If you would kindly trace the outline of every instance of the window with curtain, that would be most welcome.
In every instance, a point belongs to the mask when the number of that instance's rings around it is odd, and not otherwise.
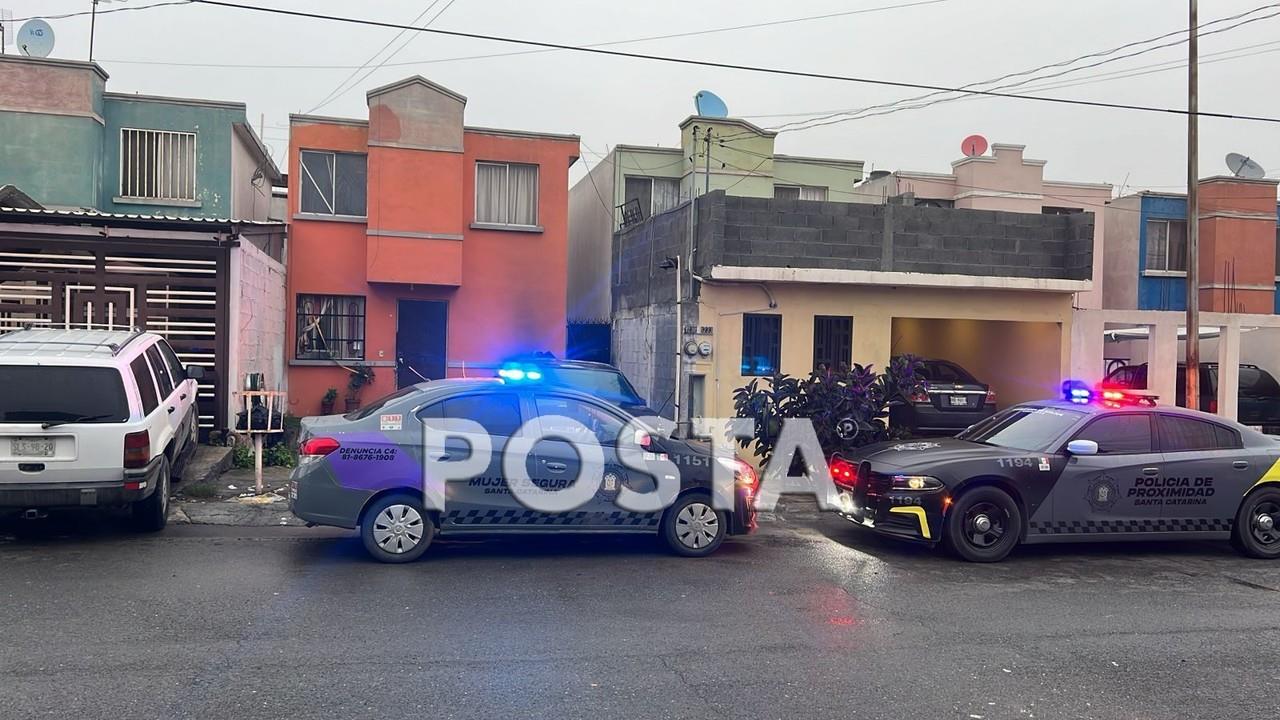
[[[307,294],[298,294],[297,299],[297,359],[342,360],[364,360],[365,308],[365,298],[358,296],[338,296]]]
[[[476,204],[475,219],[476,223],[523,226],[538,226],[538,166],[525,164],[478,162],[476,166]]]
[[[624,181],[625,185],[625,201],[636,200],[644,212],[646,218],[673,208],[680,203],[680,180],[675,178],[661,178],[638,176],[626,176]]]
[[[1146,270],[1184,272],[1186,268],[1186,245],[1187,237],[1185,221],[1161,220],[1148,220],[1146,226]]]
[[[814,186],[775,185],[774,192],[775,199],[799,200],[826,201],[828,192],[826,187]]]

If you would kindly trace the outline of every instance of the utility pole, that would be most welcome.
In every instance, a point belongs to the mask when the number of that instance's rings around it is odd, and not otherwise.
[[[94,39],[96,27],[96,11],[99,0],[92,0],[91,17],[91,23],[88,59],[91,63],[93,59]]]
[[[709,193],[710,175],[710,166],[711,144],[712,134],[711,127],[708,127],[704,139],[705,146],[704,151],[704,195]]]
[[[1199,286],[1198,219],[1199,213],[1198,190],[1198,23],[1197,0],[1189,0],[1188,126],[1187,175],[1186,311],[1186,358],[1185,389],[1186,407],[1195,410],[1200,410],[1199,377]]]

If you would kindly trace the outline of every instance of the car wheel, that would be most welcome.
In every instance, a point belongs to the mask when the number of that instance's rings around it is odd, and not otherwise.
[[[409,495],[391,495],[376,501],[366,512],[361,527],[361,536],[366,549],[375,560],[388,563],[401,563],[414,561],[424,553],[434,538],[435,525],[419,500]]]
[[[1236,518],[1233,533],[1233,543],[1241,553],[1250,557],[1269,559],[1280,558],[1280,488],[1265,487],[1248,495],[1242,504]]]
[[[714,509],[708,496],[701,494],[692,494],[680,498],[664,514],[661,530],[664,541],[674,553],[688,557],[703,557],[711,554],[719,547],[727,533],[727,518],[724,512]]]
[[[1020,508],[1014,499],[998,488],[985,486],[972,489],[962,494],[950,509],[944,529],[945,542],[956,555],[969,562],[997,562],[1005,558],[1018,543],[1021,536],[1023,522]]]
[[[131,508],[133,524],[137,530],[145,532],[156,532],[164,529],[167,523],[171,482],[170,464],[167,458],[162,457],[157,482],[157,486],[150,496],[141,501],[134,503]]]

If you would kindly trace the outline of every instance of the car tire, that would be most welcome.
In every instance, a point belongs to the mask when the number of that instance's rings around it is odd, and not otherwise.
[[[664,514],[661,525],[661,535],[668,548],[676,554],[686,557],[704,557],[713,553],[719,548],[728,530],[728,519],[725,512],[713,508],[710,496],[702,493],[695,493],[680,497]]]
[[[167,524],[169,505],[169,496],[171,488],[171,467],[167,457],[161,457],[158,475],[157,487],[147,498],[132,504],[131,509],[133,526],[137,530],[143,532],[157,532],[164,529]]]
[[[431,517],[424,509],[420,500],[408,494],[396,494],[384,497],[374,502],[366,511],[361,524],[361,538],[368,553],[376,560],[386,563],[403,563],[415,561],[426,551],[434,538],[436,527]]]
[[[1273,559],[1280,558],[1280,488],[1264,486],[1248,495],[1242,503],[1236,517],[1232,535],[1232,544],[1243,554],[1250,557],[1264,559]]]
[[[989,486],[981,486],[965,492],[957,498],[948,513],[943,532],[945,544],[955,554],[966,561],[984,563],[997,562],[1005,558],[1020,541],[1023,524],[1022,512],[1017,502],[1001,489]]]

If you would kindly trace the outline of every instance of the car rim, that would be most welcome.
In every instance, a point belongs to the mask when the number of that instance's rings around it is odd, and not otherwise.
[[[679,512],[676,518],[675,529],[676,535],[681,544],[691,549],[699,550],[705,548],[715,541],[719,533],[719,520],[714,510],[704,503],[696,502],[687,505]]]
[[[168,468],[165,468],[161,477],[160,486],[157,491],[161,493],[160,505],[162,516],[167,516],[167,512],[169,499],[169,487],[170,481]]]
[[[424,537],[425,525],[422,517],[416,509],[408,505],[396,504],[386,508],[377,515],[374,522],[373,535],[376,544],[382,549],[393,554],[402,554],[416,547]]]
[[[1256,504],[1252,513],[1251,530],[1254,538],[1261,545],[1270,547],[1280,544],[1280,521],[1280,505],[1275,502],[1267,501]]]
[[[964,538],[972,546],[979,549],[988,549],[1000,542],[1003,537],[1008,520],[1008,514],[1004,509],[990,502],[980,502],[969,509],[964,518]]]

